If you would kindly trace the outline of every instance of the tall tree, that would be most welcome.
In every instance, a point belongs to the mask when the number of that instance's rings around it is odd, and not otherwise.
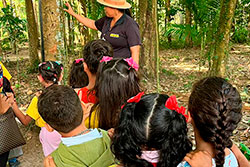
[[[159,45],[158,36],[157,13],[157,5],[156,0],[149,1],[147,0],[139,0],[139,21],[141,37],[142,41],[142,45],[140,61],[140,65],[147,76],[151,77],[156,76],[158,72],[157,67],[158,54],[159,48],[158,43]]]
[[[88,29],[89,28],[86,28],[81,24],[78,22],[77,21],[79,29],[79,30],[81,33],[82,36],[83,34],[84,43],[88,43],[86,42],[89,41],[91,38],[90,33]],[[88,9],[86,5],[87,4],[87,0],[78,0],[80,1],[84,17],[85,15],[86,17],[88,12],[87,8]]]
[[[213,58],[213,62],[212,67],[210,71],[210,75],[219,76],[225,77],[227,58],[227,57],[229,50],[229,46],[230,32],[235,9],[237,1],[238,0],[221,0],[221,8],[220,17],[219,21],[217,34],[215,40],[215,48]]]
[[[169,24],[170,24],[171,19],[170,16],[170,0],[166,0],[166,21],[165,22],[167,23],[165,26],[165,32],[166,32],[167,24]],[[168,42],[171,43],[171,32],[168,36]]]
[[[56,38],[57,34],[59,30],[59,14],[58,10],[57,1],[55,0],[42,0],[42,11],[43,27],[44,41],[45,59],[48,60],[56,60],[56,56],[58,52],[57,49],[58,42]]]
[[[191,34],[191,25],[192,21],[191,8],[191,3],[193,3],[189,0],[185,0],[185,22],[188,33],[185,40],[187,46],[188,44],[188,46],[192,45],[192,42],[190,34]]]
[[[33,4],[32,0],[25,0],[26,10],[26,15],[28,23],[28,30],[29,44],[29,48],[30,66],[31,68],[36,67],[39,61],[38,54],[38,45],[39,41],[38,38],[38,34],[37,23],[36,23],[34,11]]]

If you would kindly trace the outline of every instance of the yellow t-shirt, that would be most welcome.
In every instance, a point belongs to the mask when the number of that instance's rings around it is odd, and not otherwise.
[[[1,61],[0,64],[2,67],[3,72],[3,76],[4,76],[9,80],[12,78],[11,74],[10,74]]]
[[[35,124],[40,127],[44,127],[46,123],[42,118],[39,113],[38,110],[38,105],[37,107],[38,102],[38,98],[36,95],[32,100],[26,112],[26,114],[30,116],[31,118],[35,120]]]

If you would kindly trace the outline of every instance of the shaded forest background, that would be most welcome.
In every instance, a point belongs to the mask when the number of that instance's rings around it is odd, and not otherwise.
[[[140,63],[143,74],[148,77],[157,76],[155,84],[159,84],[159,74],[161,66],[160,62],[159,49],[182,48],[188,48],[197,47],[201,49],[199,65],[208,63],[208,75],[229,76],[226,72],[230,47],[235,43],[250,44],[249,32],[250,28],[250,4],[248,0],[128,0],[132,5],[131,11],[134,19],[139,23],[142,41],[143,43],[141,52]],[[34,72],[38,65],[44,54],[46,60],[60,60],[68,67],[73,58],[81,57],[81,52],[84,44],[90,40],[97,39],[99,36],[98,32],[88,29],[82,25],[74,18],[62,10],[65,6],[65,0],[1,0],[0,5],[1,9],[0,14],[0,55],[3,59],[6,53],[11,52],[18,55],[19,50],[28,44],[29,48],[30,72]],[[96,20],[104,16],[103,7],[94,0],[69,0],[75,11],[89,18]]]

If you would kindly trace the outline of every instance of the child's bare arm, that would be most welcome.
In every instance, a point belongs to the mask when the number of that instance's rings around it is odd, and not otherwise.
[[[44,167],[56,167],[56,165],[51,155],[50,155],[46,157],[45,156],[44,163]]]
[[[231,148],[231,149],[236,157],[239,165],[239,167],[250,167],[250,164],[246,158],[242,153],[238,147],[234,144],[233,145]]]
[[[23,125],[27,126],[32,120],[32,118],[30,116],[23,114],[21,110],[19,108],[17,104],[18,103],[14,103],[12,107],[14,111],[15,115],[16,115]]]

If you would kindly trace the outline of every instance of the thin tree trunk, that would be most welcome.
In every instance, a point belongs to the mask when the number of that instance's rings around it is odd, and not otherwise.
[[[185,13],[186,11],[185,23],[189,30],[187,31],[189,31],[187,36],[185,40],[185,42],[187,46],[191,46],[192,44],[191,35],[190,37],[191,31],[190,33],[191,29],[190,30],[191,26],[191,21],[192,23],[191,13],[190,9],[187,3],[186,2]]]
[[[58,10],[57,1],[55,0],[43,0],[42,3],[42,13],[43,23],[44,41],[45,59],[46,60],[56,60],[56,56],[58,53],[57,49],[58,41],[56,40],[56,36],[59,30],[59,14]]]
[[[91,12],[90,10],[92,17],[92,19],[95,20],[97,19],[98,13],[96,12],[97,10],[97,6],[96,2],[97,4],[96,0],[90,0],[91,4]],[[98,32],[95,30],[90,29],[91,40],[92,39],[93,40],[98,38]]]
[[[0,40],[0,56],[2,57],[3,56],[1,44],[1,38]]]
[[[32,0],[25,0],[26,10],[26,15],[28,23],[28,28],[29,46],[29,50],[30,66],[33,70],[33,67],[37,65],[39,61],[38,54],[38,42],[39,44],[38,38],[38,34],[37,23],[36,23],[34,11],[33,4]]]
[[[224,77],[225,76],[227,60],[227,56],[229,51],[229,46],[230,32],[236,4],[237,2],[237,0],[222,0],[221,5],[221,9],[219,22],[218,29],[215,41],[216,41],[215,46],[215,52],[214,52],[212,68],[210,72],[210,75],[215,76],[220,76]]]
[[[169,25],[171,20],[170,19],[170,0],[166,0],[166,22],[167,24],[165,26],[165,32],[167,28],[167,25]],[[168,37],[168,42],[171,43],[171,34],[169,34]]]
[[[83,36],[84,43],[82,44],[85,44],[91,39],[90,34],[88,28],[85,28],[84,25],[83,27],[81,23],[80,25],[78,21],[79,31],[80,31],[82,36]],[[83,15],[86,16],[87,16],[87,5],[86,7],[87,1],[85,0],[78,0],[80,1],[83,12]]]
[[[157,48],[157,33],[158,35],[157,29],[155,23],[157,19],[157,16],[155,16],[155,10],[158,10],[156,9],[152,9],[157,7],[154,0],[150,4],[148,0],[139,0],[139,20],[140,30],[142,42],[142,47],[140,56],[140,66],[145,75],[152,78],[157,75]]]

